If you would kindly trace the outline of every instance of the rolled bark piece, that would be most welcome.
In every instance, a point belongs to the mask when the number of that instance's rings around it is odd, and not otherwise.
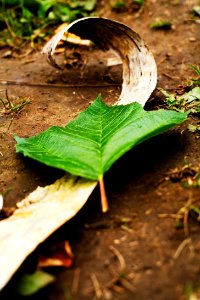
[[[121,94],[119,98],[118,104],[127,104],[133,102],[139,102],[143,107],[155,88],[157,81],[157,70],[155,61],[153,56],[139,35],[130,28],[123,24],[112,20],[96,17],[86,17],[78,20],[65,27],[54,36],[51,39],[44,47],[42,53],[47,55],[47,58],[50,64],[57,68],[60,68],[54,59],[53,55],[57,45],[62,38],[65,32],[69,32],[77,35],[83,39],[88,39],[95,43],[95,45],[104,50],[112,49],[120,55],[123,66],[123,81]]]

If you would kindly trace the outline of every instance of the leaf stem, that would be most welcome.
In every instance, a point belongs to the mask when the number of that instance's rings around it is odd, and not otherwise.
[[[104,213],[108,211],[109,208],[106,194],[104,182],[103,177],[102,175],[99,179],[99,183],[100,189],[101,200],[102,212],[104,212]]]

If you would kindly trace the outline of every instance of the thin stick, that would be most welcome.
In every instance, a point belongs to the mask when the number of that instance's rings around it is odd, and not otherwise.
[[[6,105],[2,98],[0,98],[0,100],[2,103],[4,107],[4,109],[6,109]]]
[[[8,90],[7,89],[5,90],[6,96],[6,98],[10,109],[12,112],[13,107],[8,95]]]
[[[173,257],[175,259],[177,259],[180,255],[186,246],[191,242],[191,238],[187,238],[184,240],[183,241],[178,247]]]
[[[184,232],[187,237],[189,234],[188,218],[189,214],[189,211],[186,207],[186,209],[184,213],[183,224],[184,222]]]
[[[8,30],[13,38],[17,37],[16,36],[15,32],[12,30],[12,28],[9,23],[8,19],[5,17],[4,19],[4,23],[5,22],[8,29]]]
[[[98,299],[102,298],[103,294],[101,289],[100,284],[95,273],[91,273],[91,279],[96,295],[97,299]]]
[[[110,265],[108,265],[109,270],[110,272],[113,277],[108,283],[107,281],[106,288],[107,288],[109,289],[113,287],[119,280],[120,274],[115,272],[113,267]]]
[[[80,270],[78,267],[76,270],[75,268],[74,275],[72,285],[71,291],[73,296],[77,295],[78,291],[80,276]]]
[[[8,132],[11,126],[15,116],[14,114],[13,117],[12,117],[7,129],[7,133]]]
[[[100,189],[101,200],[102,212],[105,212],[103,213],[107,212],[109,208],[106,194],[105,190],[104,179],[103,181],[103,177],[102,175],[99,179],[99,183]]]
[[[124,278],[120,278],[119,280],[122,286],[131,292],[134,293],[136,289],[135,288],[129,281]]]
[[[113,246],[112,245],[109,247],[112,252],[114,253],[117,258],[119,262],[120,268],[120,274],[123,274],[124,273],[126,269],[126,265],[125,260],[121,253]]]
[[[178,219],[176,220],[181,219],[182,219],[182,216],[177,214],[158,214],[158,217],[161,218],[169,218]]]
[[[85,87],[91,88],[96,87],[108,87],[117,86],[121,86],[121,83],[114,83],[108,84],[110,83],[94,84],[86,84],[82,83],[76,84],[54,84],[46,83],[48,84],[43,83],[35,82],[37,83],[32,83],[25,81],[24,81],[4,80],[0,79],[0,85],[15,85],[37,87],[51,87],[64,88],[68,88]]]

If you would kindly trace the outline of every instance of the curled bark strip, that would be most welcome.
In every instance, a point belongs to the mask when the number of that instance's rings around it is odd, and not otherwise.
[[[57,33],[44,47],[42,53],[46,54],[49,63],[55,67],[60,68],[57,64],[53,56],[56,46],[62,38],[65,32],[73,33],[79,36],[83,39],[88,39],[94,42],[97,46],[103,50],[107,50],[111,48],[118,53],[121,58],[123,66],[123,81],[121,94],[117,104],[127,104],[134,101],[139,103],[144,106],[144,105],[149,98],[157,83],[157,70],[155,61],[152,54],[148,49],[144,42],[138,34],[125,25],[115,21],[103,18],[93,17],[83,18],[76,21],[67,26]]]

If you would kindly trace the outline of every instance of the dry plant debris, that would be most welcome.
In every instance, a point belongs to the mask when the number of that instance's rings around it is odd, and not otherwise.
[[[31,103],[31,100],[28,98],[17,98],[11,99],[8,95],[8,91],[7,89],[4,91],[0,91],[1,92],[5,92],[6,98],[7,99],[4,99],[0,97],[0,103],[2,104],[0,110],[0,114],[2,114],[11,115],[12,117],[9,123],[7,130],[8,131],[16,114],[20,112],[25,106]]]
[[[66,176],[52,185],[43,188],[39,188],[29,195],[24,202],[30,202],[31,204],[17,209],[12,216],[7,219],[0,222],[0,237],[1,241],[0,254],[0,269],[4,271],[0,279],[0,290],[4,287],[27,256],[45,239],[54,231],[77,213],[87,200],[96,185],[96,182],[82,179],[78,179],[72,176]],[[156,65],[153,56],[147,48],[141,37],[125,25],[107,19],[97,18],[85,18],[73,23],[60,32],[49,41],[44,50],[52,64],[57,65],[52,57],[57,44],[67,30],[78,35],[82,38],[90,39],[103,49],[112,48],[117,49],[121,57],[123,65],[123,81],[122,92],[117,104],[125,104],[130,103],[135,99],[139,100],[143,106],[154,89],[157,81],[157,76]],[[19,239],[25,242],[19,245]],[[102,31],[107,33],[102,35]],[[27,229],[31,227],[31,232]],[[15,248],[15,253],[11,250]],[[93,30],[90,29],[92,25]]]

